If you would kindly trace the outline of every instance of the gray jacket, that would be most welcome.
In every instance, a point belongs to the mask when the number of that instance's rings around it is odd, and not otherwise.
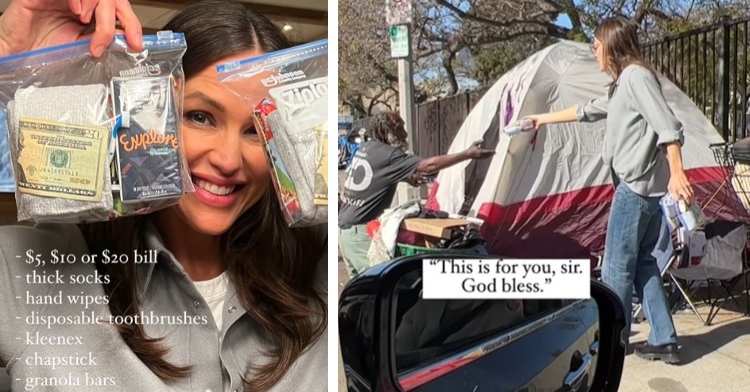
[[[271,347],[237,300],[235,288],[230,285],[224,307],[223,331],[217,331],[209,309],[181,266],[164,246],[152,225],[147,233],[148,247],[158,252],[159,260],[156,264],[140,264],[138,272],[138,287],[142,299],[141,312],[148,314],[179,317],[181,325],[143,325],[150,337],[162,337],[170,350],[165,358],[175,364],[194,365],[194,374],[174,384],[165,384],[140,361],[112,325],[91,323],[98,316],[110,316],[101,283],[70,283],[71,279],[96,276],[94,264],[84,264],[82,257],[89,252],[85,240],[75,225],[41,225],[36,228],[14,227],[0,227],[0,367],[7,366],[14,390],[21,391],[35,385],[34,391],[190,391],[201,392],[242,391],[241,380],[251,360],[255,365],[263,361],[263,353]],[[301,356],[272,390],[277,392],[298,390],[327,391],[327,329],[318,341]],[[73,264],[50,264],[52,251],[77,259]],[[61,292],[62,304],[32,304],[40,296],[51,295],[53,299]],[[71,305],[67,296],[81,298],[82,295],[100,302],[89,305]],[[29,265],[27,255],[29,249],[46,261],[44,266]],[[326,263],[323,259],[318,277],[319,284],[325,287],[327,278]],[[34,275],[47,277],[49,283],[39,284],[27,283]]]
[[[580,122],[591,122],[606,119],[604,150],[602,156],[604,162],[612,168],[616,183],[621,180],[635,193],[648,197],[658,197],[666,195],[670,174],[665,145],[674,142],[684,143],[683,126],[676,118],[666,101],[656,78],[646,69],[637,65],[630,65],[622,71],[612,97],[607,96],[590,101],[578,109],[577,117]]]

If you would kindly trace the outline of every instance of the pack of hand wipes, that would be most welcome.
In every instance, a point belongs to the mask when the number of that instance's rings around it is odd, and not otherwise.
[[[253,109],[255,115],[256,131],[265,148],[278,199],[288,223],[292,227],[308,226],[327,222],[328,188],[328,151],[327,56],[328,50],[327,39],[223,65],[217,68],[221,82],[246,100]]]
[[[123,129],[121,113],[112,110],[112,74],[119,70],[125,62],[113,63],[115,52],[128,53],[124,37],[117,37],[104,55],[97,59],[90,56],[88,40],[11,56],[0,59],[0,106],[7,111],[9,142],[16,185],[16,197],[19,221],[75,223],[101,221],[135,212],[143,213],[163,207],[150,204],[147,198],[139,199],[146,204],[129,210],[116,207],[122,205],[118,191],[118,171],[114,170],[118,136]],[[126,54],[133,65],[152,59],[154,54],[163,52],[163,40],[156,36],[144,36],[144,52]],[[181,49],[169,53],[181,70],[181,58],[186,48],[182,37]],[[166,124],[160,127],[156,126],[157,132],[177,131],[175,125]],[[160,166],[142,161],[143,166],[160,172]],[[179,116],[176,108],[168,110],[166,116]],[[148,108],[145,112],[156,113],[160,109]],[[144,75],[147,79],[154,80],[154,75]]]

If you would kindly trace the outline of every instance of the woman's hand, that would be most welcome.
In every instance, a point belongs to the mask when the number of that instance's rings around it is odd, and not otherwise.
[[[37,49],[69,43],[85,38],[83,34],[91,23],[96,20],[96,30],[92,37],[90,49],[93,56],[98,57],[102,55],[113,39],[116,31],[115,26],[116,21],[120,22],[124,30],[129,45],[135,50],[142,50],[142,29],[141,25],[127,0],[13,0],[0,18],[0,55],[4,56]]]
[[[668,191],[674,200],[678,200],[683,199],[687,204],[692,204],[694,195],[692,188],[686,176],[684,171],[678,171],[677,173],[673,173],[670,178],[668,185]]]
[[[540,114],[538,115],[531,115],[523,117],[521,120],[528,120],[532,121],[534,130],[539,130],[540,127],[545,124],[544,119],[544,115]]]

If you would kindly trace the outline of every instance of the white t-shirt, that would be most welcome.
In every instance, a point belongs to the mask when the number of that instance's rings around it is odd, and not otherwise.
[[[228,289],[228,276],[226,271],[217,277],[206,281],[193,282],[198,291],[204,299],[211,310],[219,332],[222,331],[222,325],[223,309],[227,291]]]

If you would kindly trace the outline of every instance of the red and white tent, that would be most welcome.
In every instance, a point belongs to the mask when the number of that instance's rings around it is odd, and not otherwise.
[[[483,234],[491,254],[509,257],[588,257],[603,250],[608,211],[614,191],[609,170],[601,160],[606,121],[591,124],[575,123],[550,125],[537,132],[523,133],[510,138],[501,131],[505,125],[526,115],[561,110],[606,94],[610,79],[601,72],[588,45],[564,41],[541,50],[501,77],[476,105],[462,125],[449,150],[451,154],[466,149],[472,142],[483,138],[486,146],[496,146],[496,156],[484,161],[462,163],[439,172],[426,207],[485,219]],[[724,183],[724,172],[715,160],[710,144],[723,142],[722,138],[705,116],[681,90],[666,79],[660,76],[665,96],[676,116],[685,127],[684,164],[697,195],[697,200],[710,218],[736,220],[736,211],[726,205],[728,200],[737,200],[736,195]]]

